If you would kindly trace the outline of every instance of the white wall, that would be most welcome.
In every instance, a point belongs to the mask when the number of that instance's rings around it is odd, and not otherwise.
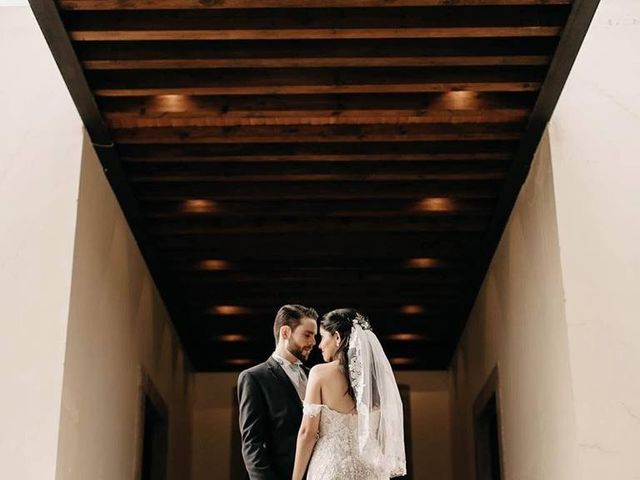
[[[0,7],[0,106],[0,264],[0,305],[2,332],[0,336],[0,377],[3,381],[0,396],[0,478],[27,480],[53,479],[55,473],[66,329],[67,325],[82,142],[82,124],[38,26],[28,7]]]
[[[552,174],[548,140],[546,135],[536,154],[530,174],[521,192],[482,286],[452,364],[452,387],[451,402],[454,480],[469,480],[475,478],[475,469],[472,414],[474,401],[496,365],[499,369],[504,475],[504,480],[583,480],[576,472],[575,423],[561,269]]]
[[[414,476],[414,480],[451,480],[451,462],[449,408],[449,372],[397,372],[398,383],[409,385],[410,390]],[[216,479],[230,479],[231,445],[231,431],[237,424],[237,418],[233,417],[233,389],[237,381],[238,373],[197,373],[195,377],[195,391],[193,415],[193,437],[192,480],[209,480],[212,476],[211,472],[216,472]]]
[[[191,373],[181,346],[171,325],[169,317],[113,193],[110,188],[89,139],[85,137],[83,153],[79,204],[64,379],[57,475],[58,480],[84,480],[88,479],[117,480],[133,479],[139,457],[138,431],[140,418],[138,380],[138,370],[141,366],[152,380],[168,408],[169,418],[169,433],[168,480],[189,479],[190,445]]]
[[[640,52],[640,3],[636,0],[602,0],[595,18],[550,123],[551,147],[557,205],[561,258],[566,296],[566,307],[577,423],[577,443],[579,451],[579,479],[584,480],[609,478],[622,479],[640,478],[640,328],[638,309],[640,294]]]

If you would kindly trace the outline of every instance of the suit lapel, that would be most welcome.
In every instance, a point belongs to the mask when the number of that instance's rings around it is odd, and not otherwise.
[[[299,407],[302,408],[302,403],[296,389],[291,381],[279,363],[271,356],[270,356],[267,362],[270,370],[277,380],[281,385],[285,391],[287,391],[292,398]]]

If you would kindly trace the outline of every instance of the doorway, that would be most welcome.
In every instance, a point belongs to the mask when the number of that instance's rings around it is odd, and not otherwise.
[[[474,433],[476,465],[476,480],[502,480],[502,461],[501,434],[499,410],[498,368],[495,368],[474,403]]]
[[[138,473],[135,478],[142,480],[166,480],[168,436],[168,411],[165,403],[147,375],[141,370],[140,375],[140,412]]]

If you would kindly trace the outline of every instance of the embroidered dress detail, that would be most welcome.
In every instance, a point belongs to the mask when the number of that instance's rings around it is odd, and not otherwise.
[[[310,404],[304,403],[304,415],[314,416],[321,415],[317,440],[309,466],[306,480],[388,480],[389,477],[370,463],[363,459],[359,452],[358,445],[357,430],[358,416],[355,410],[349,413],[345,413],[333,410],[325,405]]]
[[[304,402],[303,405],[303,415],[305,416],[314,417],[318,416],[321,412],[322,408],[322,405]]]

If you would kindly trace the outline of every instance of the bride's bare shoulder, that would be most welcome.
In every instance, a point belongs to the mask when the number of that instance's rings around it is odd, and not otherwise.
[[[311,368],[310,374],[320,379],[329,379],[340,374],[340,369],[339,365],[337,361],[327,363],[319,364]]]

